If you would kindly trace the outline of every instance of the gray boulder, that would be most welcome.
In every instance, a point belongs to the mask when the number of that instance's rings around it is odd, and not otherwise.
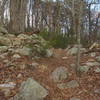
[[[99,63],[100,61],[100,56],[97,56],[96,59]]]
[[[10,39],[6,37],[2,36],[0,36],[0,44],[6,46],[10,46],[12,43]]]
[[[79,87],[79,85],[77,81],[75,80],[73,80],[66,83],[63,83],[57,84],[57,86],[60,90],[61,89],[74,88]]]
[[[19,34],[17,37],[17,38],[22,39],[30,39],[30,36],[25,34]]]
[[[3,53],[7,51],[8,49],[8,47],[6,46],[0,46],[0,53]]]
[[[7,32],[6,28],[2,27],[0,27],[0,33],[8,34],[8,30]]]
[[[67,79],[68,75],[67,68],[63,67],[58,67],[60,68],[57,68],[53,71],[51,76],[55,83],[56,82],[57,82]]]
[[[67,86],[69,88],[74,88],[79,87],[79,83],[75,80],[73,80],[69,82],[68,81]]]
[[[31,49],[27,47],[22,47],[24,48],[19,48],[15,50],[15,53],[19,53],[21,55],[26,56],[30,56],[31,54]]]
[[[48,95],[48,91],[37,82],[34,80],[30,78],[29,78],[24,82],[22,83],[20,89],[19,93],[15,95],[14,100],[42,100]]]
[[[73,45],[75,46],[69,49],[66,50],[69,52],[66,52],[70,55],[76,55],[78,51],[78,45]],[[81,44],[80,46],[80,51],[82,52],[86,52],[87,51],[84,47],[83,49]]]

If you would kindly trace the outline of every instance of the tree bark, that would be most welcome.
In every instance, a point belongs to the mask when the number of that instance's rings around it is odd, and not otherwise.
[[[26,10],[27,0],[10,0],[10,31],[13,33],[17,33],[15,34],[19,33],[24,32],[25,28],[25,24]]]

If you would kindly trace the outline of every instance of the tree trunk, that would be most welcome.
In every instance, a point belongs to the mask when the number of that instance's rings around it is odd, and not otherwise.
[[[10,0],[10,31],[13,33],[17,33],[15,34],[19,33],[24,32],[25,28],[25,24],[26,10],[27,0]]]
[[[76,29],[77,27],[76,31],[77,29],[77,44],[78,48],[76,62],[76,75],[78,76],[82,75],[81,74],[79,70],[80,64],[80,49],[81,43],[80,42],[81,36],[80,38],[81,32],[81,20],[83,7],[83,2],[80,0],[78,4],[79,5],[80,3],[80,5],[77,9],[76,13],[77,17],[76,15],[77,19],[76,21],[77,21],[76,25],[77,23],[76,27],[77,25]]]

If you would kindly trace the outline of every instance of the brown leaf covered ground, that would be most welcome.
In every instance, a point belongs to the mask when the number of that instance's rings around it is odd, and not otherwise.
[[[49,91],[49,95],[44,99],[47,100],[68,100],[72,97],[77,97],[81,99],[82,100],[100,100],[100,94],[94,93],[95,88],[96,89],[100,89],[100,73],[96,73],[92,70],[96,67],[92,67],[92,69],[90,69],[88,73],[83,73],[80,78],[76,77],[75,73],[71,67],[70,64],[72,64],[76,61],[74,56],[68,56],[66,52],[65,51],[61,49],[56,49],[58,50],[54,50],[55,54],[55,56],[50,58],[43,58],[36,60],[32,60],[31,58],[27,57],[22,57],[19,59],[14,61],[10,56],[5,59],[9,59],[11,61],[13,60],[13,64],[14,63],[17,65],[14,67],[5,67],[1,59],[0,62],[0,84],[2,83],[6,83],[9,78],[12,82],[13,82],[17,84],[15,88],[16,89],[11,90],[11,92],[9,96],[7,97],[5,97],[3,92],[0,89],[0,100],[10,100],[11,96],[12,97],[18,92],[21,82],[25,80],[29,77],[31,77],[35,79],[36,80]],[[67,82],[74,79],[78,81],[80,85],[78,88],[62,89],[62,90],[57,87],[57,83],[54,83],[52,79],[50,77],[52,71],[58,67],[60,67],[63,66],[67,68],[70,74],[69,75],[68,79],[67,79],[63,82]],[[39,67],[35,68],[36,69],[29,67],[25,69],[20,69],[19,65],[20,66],[23,63],[28,66],[29,65],[33,62],[33,61],[39,63]],[[87,54],[88,55],[82,55],[81,58],[81,64],[82,64],[89,60],[94,59]],[[66,59],[62,59],[62,57],[66,57],[64,56],[68,57]],[[18,77],[19,74],[21,74],[21,77]],[[99,67],[100,67],[100,66],[96,66]],[[99,56],[99,53],[98,54]]]

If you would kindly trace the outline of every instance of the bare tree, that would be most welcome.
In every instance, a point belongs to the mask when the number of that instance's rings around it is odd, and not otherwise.
[[[81,5],[79,6],[78,7],[76,11],[76,15],[77,19],[76,21],[77,21],[76,25],[77,27],[76,26],[77,30],[76,28],[77,32],[77,43],[78,49],[77,53],[76,66],[76,72],[77,76],[80,76],[80,70],[79,72],[80,62],[80,50],[81,42],[80,44],[81,36],[80,38],[81,34],[81,26],[82,16],[83,6],[83,2],[84,1],[80,0],[78,1],[78,5]]]

